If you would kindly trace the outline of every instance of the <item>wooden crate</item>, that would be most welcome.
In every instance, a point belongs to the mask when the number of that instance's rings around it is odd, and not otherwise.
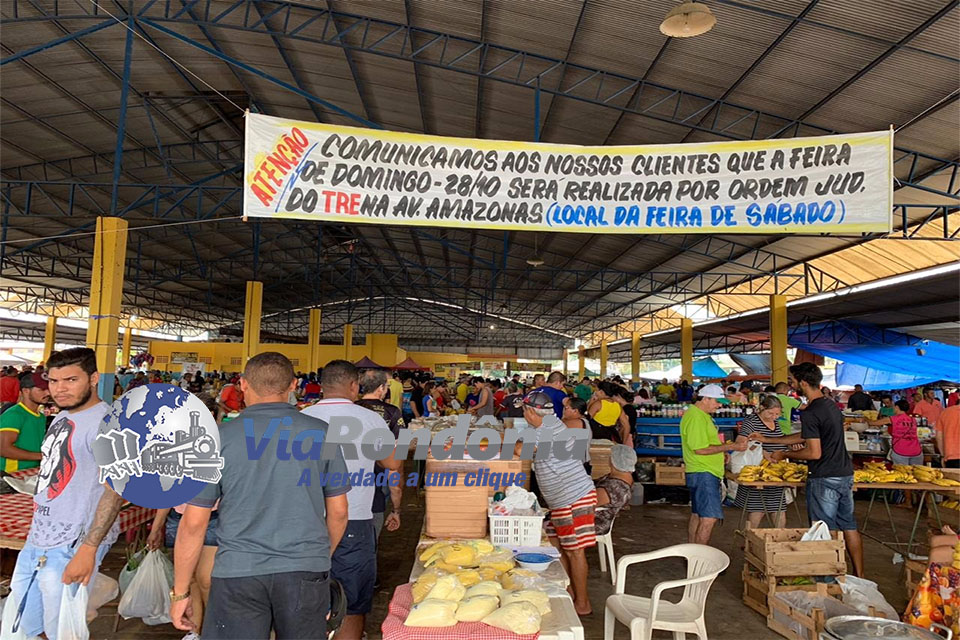
[[[658,485],[666,485],[683,486],[686,484],[685,477],[685,468],[683,465],[677,466],[672,466],[665,463],[655,463],[655,483]]]
[[[771,610],[767,618],[767,626],[789,640],[819,640],[824,629],[826,620],[823,610],[819,608],[814,608],[807,614],[776,598],[771,598]],[[803,632],[799,634],[776,619],[773,612],[779,612],[802,626]],[[883,614],[870,607],[869,612],[870,617],[884,618]],[[824,596],[833,597],[826,589],[818,589],[817,593]],[[817,587],[826,587],[827,585],[820,583]]]
[[[911,559],[905,560],[905,582],[907,597],[912,598],[928,566],[925,562]]]
[[[831,532],[832,540],[818,541],[800,541],[806,529],[759,528],[746,530],[745,559],[767,576],[837,576],[846,574],[845,547],[841,532]]]
[[[745,562],[742,575],[743,591],[743,601],[745,605],[764,616],[769,615],[770,611],[769,599],[777,593],[796,591],[802,591],[815,592],[821,590],[832,596],[839,596],[842,592],[842,586],[838,583],[829,584],[823,583],[808,585],[777,585],[778,577],[764,575],[757,569]],[[842,581],[844,577],[837,578]]]

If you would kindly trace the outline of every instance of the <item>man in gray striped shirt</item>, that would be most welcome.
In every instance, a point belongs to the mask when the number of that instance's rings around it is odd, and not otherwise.
[[[561,561],[565,570],[570,577],[572,595],[577,613],[581,615],[589,615],[592,611],[587,591],[587,576],[588,570],[585,549],[596,545],[595,530],[595,510],[597,499],[593,482],[585,470],[581,461],[575,458],[559,459],[552,455],[543,459],[535,459],[533,466],[539,488],[550,510],[544,526],[551,543],[559,549]],[[555,415],[551,398],[541,391],[533,391],[524,398],[524,418],[530,427],[544,431],[538,435],[537,442],[549,443],[562,439],[568,427]]]

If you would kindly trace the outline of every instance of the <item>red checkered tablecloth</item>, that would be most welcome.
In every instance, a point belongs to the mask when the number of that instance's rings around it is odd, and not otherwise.
[[[33,497],[25,494],[0,494],[0,548],[20,549],[24,546],[32,519],[34,506]],[[121,510],[118,516],[119,525],[122,532],[136,527],[152,520],[156,510],[137,506],[127,503]],[[35,468],[10,474],[20,477],[25,477],[38,472]]]
[[[540,634],[519,635],[478,622],[461,622],[451,627],[430,628],[426,627],[408,627],[403,624],[413,604],[412,585],[408,583],[397,587],[389,606],[388,614],[381,627],[384,640],[433,640],[440,638],[451,640],[536,640]]]

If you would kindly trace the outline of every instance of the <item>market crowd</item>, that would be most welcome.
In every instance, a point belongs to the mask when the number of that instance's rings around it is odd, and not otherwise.
[[[264,438],[278,418],[289,425],[291,439],[306,431],[325,431],[332,416],[352,416],[368,431],[388,427],[396,434],[413,421],[459,412],[525,421],[528,426],[557,434],[566,429],[589,429],[592,438],[612,441],[610,473],[593,481],[588,460],[541,459],[533,463],[537,494],[550,511],[544,525],[568,573],[577,613],[590,614],[585,551],[607,532],[630,498],[637,470],[638,420],[665,405],[683,407],[680,427],[687,486],[691,495],[689,540],[708,545],[714,527],[724,517],[720,486],[727,454],[745,451],[753,440],[760,442],[767,460],[802,460],[808,465],[807,504],[809,516],[844,534],[856,574],[863,574],[862,552],[853,511],[853,469],[844,444],[843,410],[876,412],[876,426],[886,426],[893,439],[892,460],[916,464],[918,420],[934,429],[945,466],[960,467],[960,395],[957,390],[934,388],[871,395],[858,388],[844,398],[823,387],[821,370],[810,363],[792,366],[787,380],[759,389],[748,382],[694,385],[687,381],[570,380],[558,371],[523,379],[518,373],[504,380],[465,375],[454,381],[439,380],[427,373],[362,369],[340,359],[315,372],[297,372],[284,355],[270,351],[251,358],[242,373],[200,372],[177,377],[158,371],[121,372],[113,396],[154,381],[175,384],[199,396],[220,422],[221,455],[225,460],[222,478],[188,503],[156,512],[148,540],[150,548],[173,547],[174,571],[170,616],[176,627],[209,638],[232,638],[321,637],[329,625],[338,627],[337,638],[361,639],[377,581],[377,557],[382,530],[394,531],[402,527],[402,488],[340,485],[302,486],[305,465],[314,476],[403,470],[403,460],[345,459],[341,452],[330,459],[290,462],[268,454],[253,460],[247,455],[246,437]],[[10,473],[39,466],[35,516],[11,582],[18,622],[27,637],[42,634],[55,640],[63,585],[89,582],[118,534],[116,519],[123,499],[99,481],[91,445],[109,405],[97,396],[98,374],[93,350],[77,347],[53,354],[43,368],[4,369],[0,378],[0,470]],[[762,513],[782,507],[781,493],[737,491],[735,503],[748,509],[753,527]],[[722,442],[713,415],[729,404],[747,407],[736,440]]]

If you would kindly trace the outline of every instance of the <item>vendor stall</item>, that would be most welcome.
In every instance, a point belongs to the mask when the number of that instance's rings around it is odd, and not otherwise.
[[[680,428],[681,417],[649,417],[647,418],[638,418],[636,424],[637,436],[634,444],[637,455],[658,456],[669,456],[678,457],[682,455],[681,447]],[[714,417],[713,420],[721,434],[721,439],[732,440],[736,438],[738,424],[744,419],[741,417]]]
[[[33,496],[21,493],[0,495],[0,548],[21,550],[26,542],[33,516],[34,508]],[[121,532],[129,531],[149,522],[153,519],[156,510],[125,503],[117,517]],[[39,472],[39,467],[18,472],[9,475],[22,479],[35,475]]]

